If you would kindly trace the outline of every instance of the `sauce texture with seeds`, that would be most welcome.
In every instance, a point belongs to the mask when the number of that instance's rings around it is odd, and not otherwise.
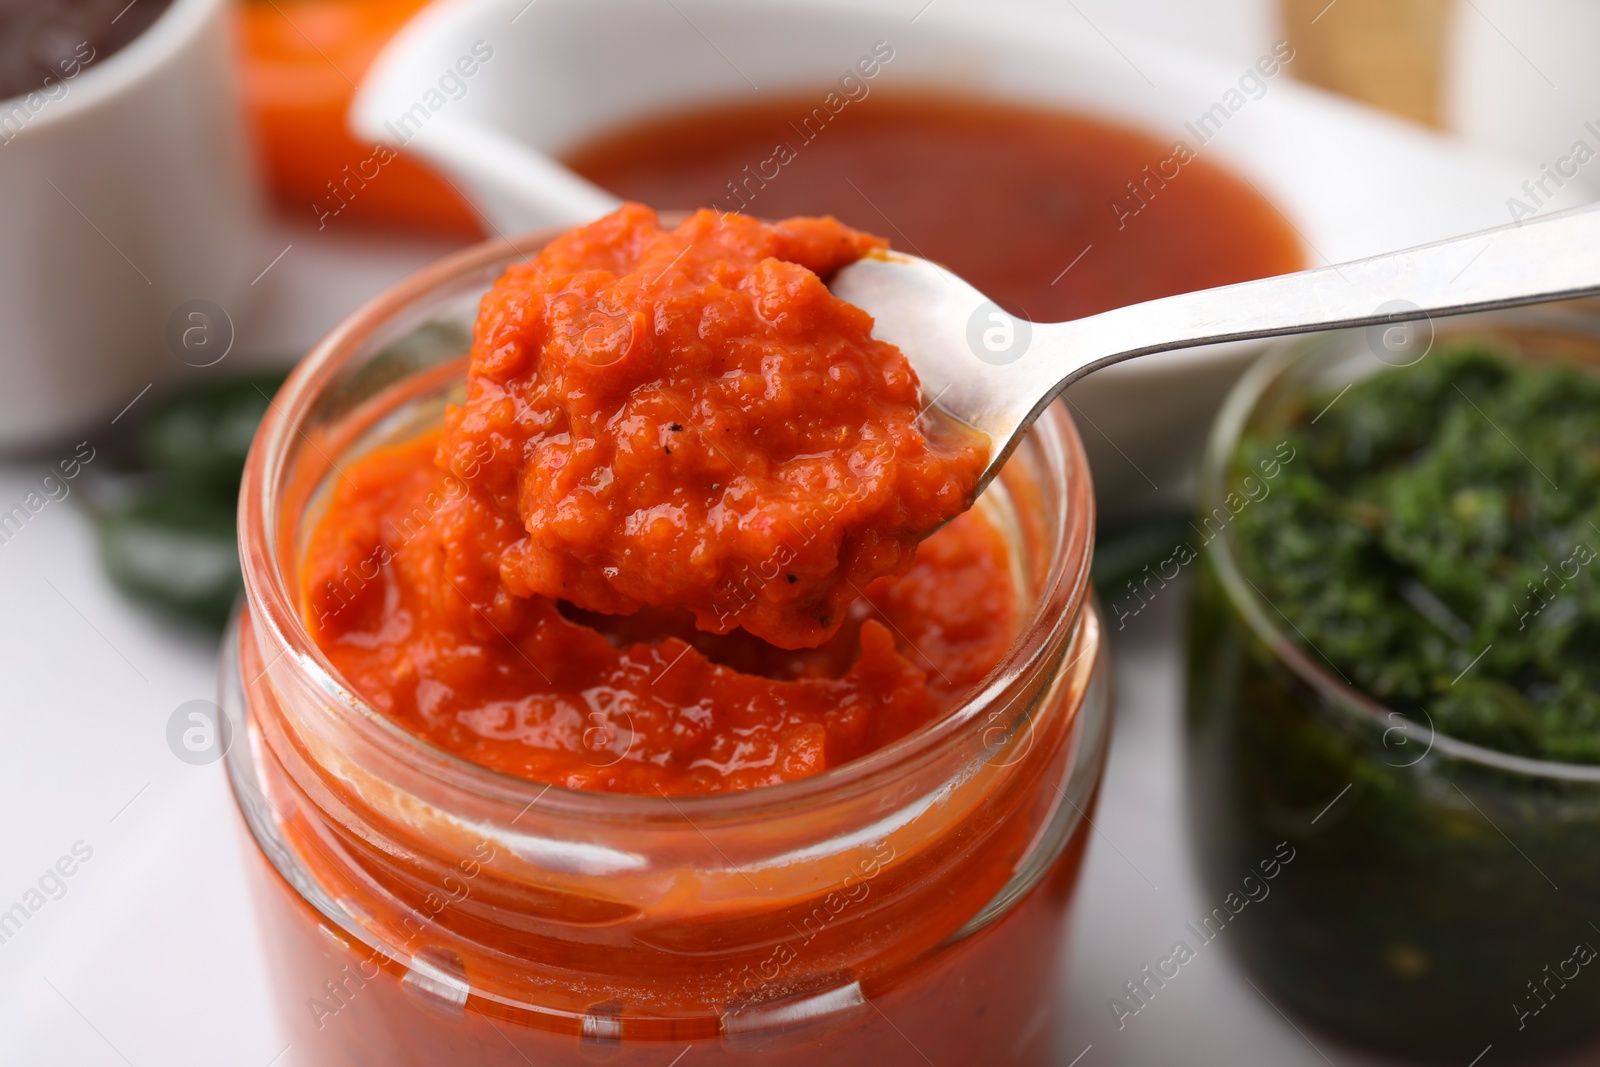
[[[823,278],[886,243],[825,218],[766,222],[703,210],[668,232],[646,207],[630,206],[556,239],[530,262],[510,268],[484,299],[475,332],[466,403],[448,416],[441,455],[446,464],[487,452],[473,495],[526,533],[501,559],[500,576],[513,595],[556,597],[591,611],[625,615],[644,606],[686,609],[700,629],[723,634],[737,627],[784,648],[815,647],[840,628],[847,607],[874,578],[906,571],[920,539],[967,507],[988,455],[986,438],[934,441],[920,428],[920,383],[900,350],[873,337],[871,316],[829,294]]]

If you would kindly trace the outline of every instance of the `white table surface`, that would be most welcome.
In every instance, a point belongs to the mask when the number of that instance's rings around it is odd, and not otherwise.
[[[98,566],[89,522],[72,498],[46,507],[0,550],[0,910],[18,901],[78,841],[94,850],[65,887],[0,947],[0,1065],[264,1067],[294,1063],[273,1013],[242,874],[240,836],[221,766],[191,767],[175,758],[164,739],[168,717],[179,704],[214,694],[214,644],[163,626],[112,591]],[[1287,1021],[1245,981],[1224,947],[1204,953],[1120,1031],[1107,1004],[1124,982],[1165,952],[1186,921],[1210,909],[1194,875],[1182,824],[1180,643],[1184,593],[1177,585],[1115,639],[1118,724],[1073,924],[1064,1025],[1069,1053],[1081,1066],[1195,1064],[1374,1065],[1386,1062]],[[444,245],[358,237],[334,228],[327,233],[279,229],[266,237],[261,263],[294,245],[262,282],[259,303],[241,332],[238,355],[299,351],[359,301],[441,253]],[[1272,33],[1268,0],[1129,0],[1114,6],[1150,31],[1231,54],[1252,56]],[[21,499],[55,455],[0,464],[0,510]],[[1082,0],[1088,17],[1108,17],[1109,0]]]

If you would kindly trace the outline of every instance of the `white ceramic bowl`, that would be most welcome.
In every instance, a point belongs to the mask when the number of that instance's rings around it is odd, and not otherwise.
[[[208,300],[235,315],[257,251],[258,194],[250,165],[235,86],[229,0],[176,0],[140,37],[43,94],[0,101],[0,120],[10,120],[0,141],[0,448],[16,448],[77,430],[92,416],[115,416],[141,390],[178,362],[165,340],[167,321],[176,308],[192,300]]]
[[[1123,122],[1168,141],[1198,142],[1187,126],[1227,97],[1246,73],[1117,31],[1114,40],[1072,10],[995,13],[978,3],[939,0],[927,6],[871,0],[441,0],[403,29],[371,69],[352,110],[352,123],[363,135],[402,146],[444,170],[501,233],[581,220],[584,203],[602,210],[607,198],[585,189],[545,183],[567,196],[542,198],[534,192],[550,176],[548,159],[606,129],[683,106],[829,86],[880,39],[895,49],[873,86],[923,86],[1063,107]],[[1280,207],[1301,234],[1311,264],[1349,259],[1504,222],[1504,202],[1526,177],[1516,167],[1471,153],[1446,138],[1292,82],[1293,63],[1244,104],[1198,152],[1244,176]],[[1102,509],[1125,512],[1185,498],[1208,420],[1256,345],[1229,345],[1141,359],[1097,374],[1069,392],[1093,461]],[[439,92],[442,76],[475,49],[493,52],[467,77]]]

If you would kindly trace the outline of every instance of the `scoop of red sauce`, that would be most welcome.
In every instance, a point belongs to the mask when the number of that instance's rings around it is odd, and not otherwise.
[[[825,218],[770,224],[704,211],[668,233],[647,209],[631,206],[555,241],[536,260],[511,268],[481,304],[464,404],[448,413],[443,429],[377,449],[344,467],[309,541],[303,570],[307,624],[345,680],[385,715],[448,752],[513,775],[585,789],[676,794],[743,789],[805,777],[872,752],[939,717],[992,670],[1016,635],[1018,608],[1004,540],[980,511],[963,514],[987,451],[981,441],[931,442],[918,428],[918,383],[899,350],[870,338],[871,319],[828,294],[820,276],[883,244]]]
[[[988,452],[981,437],[934,441],[919,428],[920,387],[910,365],[896,347],[872,337],[871,317],[828,293],[823,277],[887,243],[822,217],[767,224],[742,215],[702,211],[667,231],[648,208],[630,205],[554,240],[532,261],[509,269],[482,302],[473,344],[466,402],[447,417],[440,458],[447,465],[485,454],[473,495],[526,533],[500,557],[500,578],[513,595],[555,597],[591,611],[618,614],[648,606],[686,609],[700,629],[724,634],[737,627],[784,648],[815,647],[840,629],[848,606],[874,578],[906,571],[921,538],[969,505]]]

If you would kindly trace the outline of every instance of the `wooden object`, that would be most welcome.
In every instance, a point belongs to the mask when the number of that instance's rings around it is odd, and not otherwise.
[[[1297,54],[1289,70],[1297,78],[1429,125],[1441,125],[1441,92],[1448,24],[1458,0],[1280,0],[1285,35]]]

